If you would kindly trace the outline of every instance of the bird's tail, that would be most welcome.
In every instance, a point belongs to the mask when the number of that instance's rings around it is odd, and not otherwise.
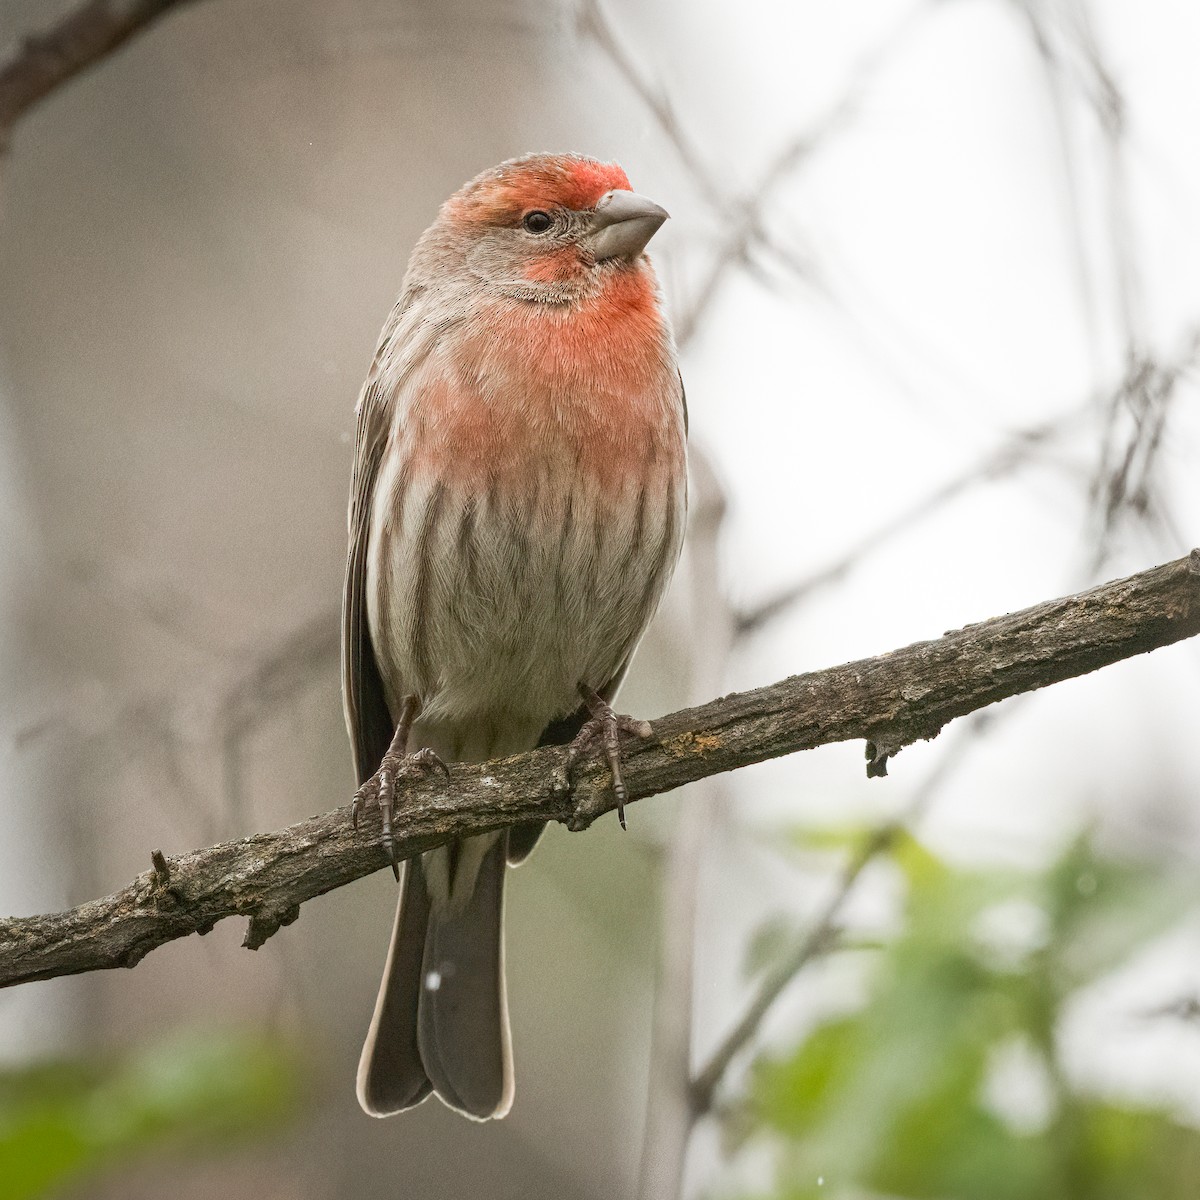
[[[506,1115],[513,1098],[513,1071],[504,974],[503,895],[508,836],[502,832],[465,839],[434,850],[406,864],[403,887],[382,983],[358,1069],[357,1091],[360,1104],[369,1115],[386,1116],[414,1106],[434,1090],[447,1105],[478,1121]]]

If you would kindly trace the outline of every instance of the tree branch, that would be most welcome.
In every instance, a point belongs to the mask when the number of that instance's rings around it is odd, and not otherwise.
[[[1098,588],[974,625],[884,655],[806,674],[656,720],[652,737],[626,747],[626,781],[633,801],[725,771],[829,743],[865,739],[869,774],[885,775],[887,760],[909,743],[934,737],[946,723],[997,701],[1059,682],[1200,633],[1200,552]],[[386,866],[374,813],[360,835],[353,831],[345,808],[278,830],[163,860],[119,892],[59,914],[0,920],[0,986],[105,968],[132,966],[157,946],[236,916],[251,919],[246,943],[254,948],[296,917],[300,903]],[[404,859],[448,840],[524,822],[555,819],[579,830],[614,806],[606,774],[598,763],[581,770],[573,792],[563,785],[564,748],[551,747],[484,764],[455,764],[449,784],[435,777],[413,784],[397,823],[397,853]]]
[[[691,1085],[692,1113],[697,1117],[711,1111],[716,1090],[736,1056],[752,1039],[766,1015],[792,980],[809,962],[823,954],[837,941],[840,931],[838,924],[842,910],[865,866],[891,847],[903,827],[900,823],[889,823],[871,834],[848,863],[837,887],[811,928],[792,952],[773,966],[741,1018],[697,1073]]]
[[[679,1200],[683,1195],[688,1149],[694,1124],[691,1095],[696,936],[702,874],[712,846],[728,831],[726,781],[716,775],[694,785],[672,822],[661,859],[657,976],[653,998],[646,1104],[636,1200]],[[702,700],[721,690],[729,663],[734,613],[721,587],[720,541],[727,510],[727,497],[707,455],[694,449],[689,454],[689,551],[690,633],[694,648],[689,691],[693,699]]]
[[[715,1110],[718,1090],[737,1056],[754,1041],[762,1022],[791,983],[809,963],[836,948],[842,936],[841,914],[866,866],[891,849],[901,833],[915,824],[958,768],[985,728],[992,726],[997,710],[1009,715],[1020,706],[1018,697],[1004,710],[985,709],[977,712],[961,727],[962,735],[931,771],[900,818],[886,822],[867,835],[842,869],[835,889],[801,939],[765,975],[742,1016],[713,1051],[689,1084],[689,1100],[692,1122]]]
[[[19,44],[7,62],[0,63],[0,152],[6,149],[14,127],[24,113],[58,87],[97,62],[153,23],[168,11],[192,0],[88,0],[62,21],[42,34],[29,37]]]
[[[1052,444],[1064,435],[1077,431],[1077,426],[1098,408],[1094,401],[1047,420],[1006,435],[993,449],[959,473],[904,508],[892,513],[881,523],[848,547],[835,559],[744,612],[737,618],[736,633],[739,638],[753,635],[819,590],[844,579],[866,556],[931,516],[941,513],[946,505],[974,487],[1006,478],[1020,467],[1032,463],[1034,450]]]

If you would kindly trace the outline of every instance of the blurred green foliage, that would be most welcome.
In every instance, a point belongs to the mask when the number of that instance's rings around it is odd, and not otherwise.
[[[192,1032],[111,1060],[77,1059],[41,1064],[0,1072],[0,1200],[23,1200],[55,1194],[65,1187],[165,1147],[177,1151],[227,1150],[232,1140],[244,1142],[281,1124],[295,1110],[300,1087],[299,1063],[290,1049],[273,1037],[241,1031]]]
[[[1196,1200],[1200,1195],[1200,1134],[1168,1114],[1085,1094],[1065,1075],[1057,1056],[1056,1033],[1066,1003],[1081,989],[1115,968],[1183,912],[1190,897],[1180,882],[1157,870],[1105,861],[1082,839],[1047,871],[1035,874],[954,869],[906,835],[894,841],[890,856],[907,881],[906,911],[901,932],[875,954],[866,1001],[858,1011],[827,1018],[791,1053],[763,1055],[755,1065],[745,1105],[726,1117],[730,1137],[768,1145],[775,1162],[777,1200],[862,1200],[879,1197],[919,1200]],[[988,1082],[999,1056],[1015,1047],[1040,1099],[1026,1114],[1000,1113],[988,1099]],[[782,942],[774,921],[754,945],[749,965],[754,971]],[[852,841],[846,831],[811,843],[825,848]]]

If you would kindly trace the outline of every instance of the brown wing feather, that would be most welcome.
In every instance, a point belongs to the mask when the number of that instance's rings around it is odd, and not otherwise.
[[[349,504],[349,549],[343,601],[342,662],[344,706],[358,780],[364,783],[377,769],[395,731],[368,626],[366,587],[372,500],[400,396],[415,371],[440,340],[461,318],[446,318],[436,321],[421,320],[414,306],[425,290],[422,284],[407,285],[382,330],[375,357],[357,407],[356,443]],[[395,696],[404,693],[402,681],[390,680]]]
[[[391,400],[381,392],[378,375],[378,354],[357,409],[357,429],[349,514],[349,547],[343,599],[342,654],[343,700],[358,782],[362,783],[376,771],[393,735],[394,726],[388,707],[368,628],[366,595],[367,561],[372,497],[390,426]]]

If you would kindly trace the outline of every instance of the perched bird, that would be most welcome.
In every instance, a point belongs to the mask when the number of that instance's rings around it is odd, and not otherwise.
[[[449,199],[417,244],[358,403],[343,619],[343,693],[359,786],[353,813],[377,803],[395,870],[391,820],[406,772],[454,761],[476,762],[574,738],[571,753],[600,750],[609,760],[618,801],[624,798],[617,747],[623,721],[609,706],[669,581],[681,549],[686,515],[686,405],[672,336],[645,246],[668,214],[633,191],[622,168],[575,155],[538,155],[508,161],[477,176]],[[385,972],[358,1071],[357,1092],[364,1111],[380,1117],[409,1108],[433,1091],[450,1107],[478,1120],[505,1115],[513,1099],[513,1075],[503,967],[502,912],[506,864],[522,861],[542,830],[537,824],[460,840],[407,861]]]

